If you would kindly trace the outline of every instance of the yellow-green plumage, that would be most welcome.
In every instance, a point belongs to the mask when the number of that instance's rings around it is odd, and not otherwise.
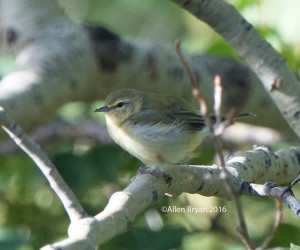
[[[106,97],[105,106],[96,110],[99,112],[105,112],[106,121],[109,134],[115,141],[127,151],[148,165],[163,165],[181,163],[187,156],[192,151],[199,145],[206,134],[202,131],[205,126],[204,118],[195,112],[185,101],[180,98],[163,94],[147,94],[141,91],[130,89],[125,89],[113,92]]]

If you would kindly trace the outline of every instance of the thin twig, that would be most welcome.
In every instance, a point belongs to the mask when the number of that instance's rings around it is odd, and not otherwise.
[[[232,125],[234,123],[234,119],[237,112],[237,108],[236,107],[232,107],[229,112],[228,119],[228,126]]]
[[[51,187],[60,199],[68,214],[71,221],[74,221],[88,216],[71,190],[65,182],[55,167],[52,163],[43,152],[40,147],[31,140],[23,131],[18,124],[13,121],[6,113],[4,109],[0,106],[0,123],[2,127],[8,134],[17,145],[35,162],[42,172],[48,181]]]
[[[215,131],[208,112],[208,107],[205,100],[202,95],[198,87],[198,85],[194,76],[186,62],[180,50],[180,43],[177,39],[174,46],[180,60],[190,79],[191,84],[193,88],[193,93],[198,101],[207,126],[214,141],[214,145],[218,155],[219,156],[222,169],[222,173],[224,178],[225,183],[225,187],[230,197],[234,203],[236,207],[238,219],[240,223],[238,230],[241,236],[243,242],[247,249],[254,249],[253,244],[249,236],[242,210],[242,206],[238,196],[234,190],[228,177],[227,171],[225,165],[225,161],[219,136],[216,136]],[[215,97],[215,103],[214,107],[216,115],[216,121],[217,125],[221,123],[221,114],[220,110],[221,106],[221,98],[222,91],[221,78],[216,75],[214,84],[215,86],[214,99]]]
[[[256,248],[256,250],[262,250],[266,249],[269,244],[271,241],[275,236],[281,221],[283,215],[282,206],[282,200],[279,198],[275,198],[276,204],[276,208],[275,222],[268,236],[264,241],[260,247]]]
[[[198,100],[198,102],[200,105],[201,112],[205,119],[210,120],[209,118],[208,106],[207,105],[205,100],[200,91],[198,87],[197,81],[194,75],[190,69],[183,56],[180,49],[180,42],[178,39],[174,42],[174,46],[175,50],[179,57],[179,59],[189,78],[193,89],[193,93],[194,97]],[[208,122],[211,123],[210,121]]]
[[[220,75],[216,75],[214,79],[214,111],[216,118],[216,126],[218,126],[220,125],[222,121],[221,112],[220,113],[222,102],[222,88],[221,79]]]
[[[223,176],[224,174],[225,187],[236,207],[237,214],[240,226],[239,225],[238,231],[242,238],[244,245],[249,249],[253,249],[253,245],[249,236],[246,224],[244,217],[241,203],[239,197],[235,191],[229,179],[228,172],[225,165],[225,159],[222,148],[220,137],[214,134],[214,145],[220,160],[221,167]],[[217,125],[221,124],[221,109],[222,91],[222,87],[221,80],[220,76],[216,76],[214,80],[214,110],[215,112]],[[233,119],[235,113],[231,112],[228,119]]]

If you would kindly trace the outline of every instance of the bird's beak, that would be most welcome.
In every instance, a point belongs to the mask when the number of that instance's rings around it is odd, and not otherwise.
[[[112,110],[112,109],[106,106],[103,106],[103,107],[96,109],[95,112],[107,112],[111,110]]]

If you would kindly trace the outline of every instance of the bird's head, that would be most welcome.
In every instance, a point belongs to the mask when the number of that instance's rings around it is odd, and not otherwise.
[[[111,119],[117,124],[121,124],[127,119],[141,110],[147,98],[145,93],[141,91],[133,89],[122,89],[115,91],[111,92],[107,97],[105,101],[105,105],[102,107],[95,110],[95,112],[105,112],[105,115]]]

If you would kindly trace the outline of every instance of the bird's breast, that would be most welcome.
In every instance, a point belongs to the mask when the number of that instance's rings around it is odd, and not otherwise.
[[[139,142],[138,137],[137,139],[134,135],[134,127],[132,130],[129,125],[125,123],[121,125],[121,126],[115,123],[115,121],[108,116],[106,116],[106,122],[108,131],[113,140],[127,151],[133,155],[139,158],[136,152],[140,150],[142,146]]]
[[[199,132],[190,132],[175,124],[165,124],[161,123],[151,124],[135,124],[128,122],[126,122],[120,126],[114,122],[115,121],[108,116],[106,116],[106,120],[108,131],[113,140],[131,154],[147,164],[161,164],[161,159],[165,160],[168,163],[175,163],[180,162],[184,157],[185,159],[187,153],[193,150],[196,146],[200,144]]]

